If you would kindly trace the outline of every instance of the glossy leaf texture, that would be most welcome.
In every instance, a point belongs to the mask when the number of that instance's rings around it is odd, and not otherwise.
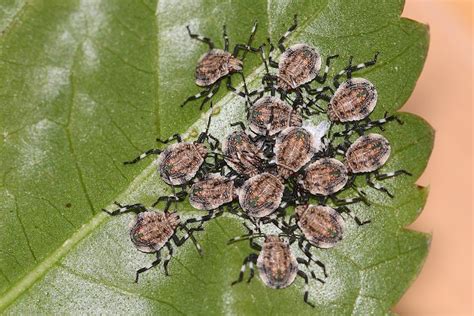
[[[420,270],[429,248],[429,236],[404,229],[421,213],[428,191],[414,184],[425,168],[432,148],[434,133],[429,124],[412,114],[399,114],[405,124],[389,123],[383,133],[392,143],[392,156],[382,171],[405,169],[413,173],[411,177],[401,176],[383,182],[396,195],[393,199],[368,188],[360,178],[356,183],[366,191],[372,203],[369,207],[362,204],[352,207],[359,217],[373,220],[369,225],[358,227],[348,218],[344,240],[334,249],[314,251],[315,255],[327,265],[329,276],[325,285],[311,283],[310,299],[317,306],[314,310],[302,302],[303,281],[298,280],[290,288],[279,290],[266,289],[257,276],[250,284],[229,285],[237,278],[243,258],[251,251],[245,243],[227,246],[225,241],[243,232],[239,221],[227,215],[208,225],[197,237],[206,252],[201,259],[190,244],[179,248],[170,266],[171,277],[166,277],[158,268],[143,275],[138,285],[133,282],[135,270],[152,262],[155,257],[138,252],[129,241],[127,224],[133,216],[125,215],[111,219],[100,210],[115,201],[149,204],[166,189],[159,177],[152,159],[133,166],[122,166],[123,162],[156,145],[153,140],[158,136],[165,138],[177,132],[193,137],[201,130],[208,114],[200,111],[198,102],[179,107],[186,97],[201,91],[194,83],[194,69],[197,59],[207,50],[205,45],[189,39],[185,26],[214,39],[219,48],[222,44],[222,24],[226,23],[232,46],[247,39],[254,19],[260,23],[255,43],[262,43],[270,36],[275,43],[291,24],[293,15],[299,14],[299,26],[287,43],[305,42],[318,48],[323,56],[340,54],[331,71],[332,75],[347,65],[348,57],[353,54],[355,63],[370,60],[376,51],[381,51],[377,65],[357,74],[371,80],[379,91],[379,101],[372,118],[381,118],[386,110],[392,114],[403,105],[413,90],[427,54],[429,38],[426,26],[400,17],[404,1],[283,1],[114,1],[85,0],[55,1],[8,0],[0,4],[0,197],[0,309],[4,314],[149,313],[174,314],[385,314],[396,303]],[[228,93],[223,85],[214,102],[212,132],[222,137],[229,130],[229,123],[244,119],[244,105],[241,99]],[[245,67],[245,75],[255,84],[262,73],[258,58],[249,54]],[[178,209],[183,215],[199,213],[186,205]]]

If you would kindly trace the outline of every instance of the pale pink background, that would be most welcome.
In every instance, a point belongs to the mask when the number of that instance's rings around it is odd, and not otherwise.
[[[395,308],[395,312],[404,315],[472,315],[472,163],[472,109],[473,105],[472,58],[472,2],[467,0],[462,1],[424,0],[407,0],[403,15],[404,16],[430,25],[431,42],[427,62],[413,94],[402,110],[418,114],[427,120],[436,130],[435,146],[427,168],[418,183],[430,186],[430,194],[424,211],[411,228],[433,234],[431,249],[424,267],[420,275]]]

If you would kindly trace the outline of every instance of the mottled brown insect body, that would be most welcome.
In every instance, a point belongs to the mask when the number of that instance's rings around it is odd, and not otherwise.
[[[130,236],[132,241],[138,250],[149,253],[150,252],[155,252],[162,248],[165,244],[173,235],[180,222],[179,216],[175,213],[168,213],[148,211],[139,213],[135,221],[131,223]]]
[[[158,162],[159,164],[159,171],[162,178],[167,184],[174,185],[180,185],[189,182],[194,177],[204,161],[204,159],[207,154],[207,149],[204,144],[196,143],[184,142],[170,145],[169,147],[160,154]]]
[[[292,173],[296,172],[307,163],[310,161],[315,152],[314,144],[315,142],[313,135],[309,131],[304,128],[298,127],[291,127],[284,130],[278,137],[275,145],[276,163],[278,166],[278,173],[285,178],[289,177]]]
[[[236,131],[227,136],[222,145],[226,163],[233,169],[240,174],[250,177],[257,175],[260,171],[259,170],[263,163],[264,158],[258,147],[256,146],[245,132],[241,131]]]
[[[288,48],[281,56],[278,69],[278,84],[280,88],[286,91],[290,91],[295,89],[301,85],[310,82],[315,78],[321,67],[321,58],[319,53],[314,48],[304,44],[297,44]]]
[[[249,216],[258,218],[266,216],[274,212],[279,206],[282,200],[284,188],[283,183],[275,176],[268,173],[262,173],[251,178],[246,181],[239,191],[239,202],[242,208]]]
[[[328,106],[328,115],[330,120],[336,122],[346,122],[362,120],[368,116],[375,108],[377,100],[377,91],[372,83],[365,79],[361,78],[354,78],[348,80],[339,86],[331,100]]]
[[[290,106],[278,98],[271,96],[266,96],[261,98],[250,108],[249,119],[249,126],[251,130],[260,135],[268,135],[272,136],[291,126],[302,126],[302,117]]]
[[[268,235],[266,237],[260,253],[257,260],[257,267],[259,271],[259,276],[265,285],[271,288],[278,289],[287,287],[293,283],[298,273],[298,263],[288,244],[279,237],[275,235]]]
[[[369,134],[360,137],[354,141],[354,142],[348,149],[345,154],[346,160],[346,165],[352,173],[363,173],[375,171],[384,165],[390,156],[391,148],[387,139],[378,134]]]
[[[336,210],[328,206],[318,205],[301,205],[296,208],[296,211],[298,218],[297,224],[305,236],[310,243],[320,248],[329,248],[335,246],[337,242],[341,240],[343,236],[344,219]]]
[[[213,210],[224,204],[231,202],[236,195],[234,191],[234,181],[219,175],[211,175],[207,178],[192,185],[189,197],[190,204],[196,209],[205,210]]]
[[[344,164],[338,160],[333,158],[322,158],[312,163],[305,169],[305,173],[302,181],[303,187],[311,193],[311,194],[327,196],[335,193],[344,188],[348,180],[348,171]]]
[[[243,66],[242,61],[236,58],[230,53],[220,49],[213,49],[203,55],[198,62],[195,73],[196,79],[196,85],[204,87],[209,86],[228,74],[241,71]]]

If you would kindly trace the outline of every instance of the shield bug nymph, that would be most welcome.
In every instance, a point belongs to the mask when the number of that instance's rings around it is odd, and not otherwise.
[[[341,199],[337,198],[335,194],[345,188],[348,183],[349,177],[349,173],[345,165],[337,159],[325,157],[317,160],[309,164],[304,170],[298,181],[302,188],[311,194],[320,197],[321,203],[324,203],[326,197],[331,198],[337,205],[353,203],[366,200],[361,197]],[[308,199],[305,196],[305,201]]]
[[[224,158],[229,167],[233,169],[239,175],[250,177],[254,176],[260,173],[265,164],[264,161],[265,159],[261,151],[248,135],[243,131],[234,131],[226,137],[222,144],[222,149],[224,156]]]
[[[323,75],[319,76],[321,68],[321,54],[313,47],[304,43],[300,43],[293,45],[288,48],[284,47],[284,42],[297,27],[297,17],[295,14],[294,19],[294,23],[282,37],[278,40],[278,47],[282,54],[278,63],[273,60],[271,56],[274,48],[272,44],[270,44],[269,58],[268,63],[271,67],[279,69],[277,76],[270,75],[268,71],[268,66],[264,56],[263,57],[264,65],[267,70],[267,74],[263,80],[272,85],[276,80],[279,90],[284,94],[291,92],[295,92],[301,97],[301,87],[305,89],[309,94],[319,94],[331,88],[327,87],[319,89],[311,89],[309,83],[315,80],[320,83],[324,83],[326,80],[331,59],[336,58],[338,55],[330,56],[326,59],[326,66]],[[273,86],[268,88],[273,90]]]
[[[138,215],[130,224],[130,237],[132,242],[138,250],[147,253],[156,253],[156,260],[152,262],[150,266],[144,267],[137,270],[136,275],[135,282],[137,282],[140,274],[147,271],[161,263],[161,251],[165,246],[168,250],[168,254],[163,261],[163,265],[166,275],[169,275],[168,270],[168,265],[173,255],[173,247],[171,241],[178,247],[184,244],[190,238],[201,255],[202,251],[194,237],[193,232],[202,230],[202,224],[196,227],[192,228],[187,227],[189,220],[182,222],[177,213],[174,212],[149,210],[140,204],[127,205],[123,206],[117,203],[116,204],[119,208],[114,211],[102,210],[111,215],[117,215],[132,211]],[[177,235],[178,230],[186,232],[180,239]]]
[[[333,123],[346,123],[346,129],[340,132],[335,133],[334,136],[350,136],[354,131],[362,135],[364,131],[374,127],[378,127],[383,130],[383,125],[388,122],[395,120],[400,124],[404,124],[401,120],[395,116],[387,116],[387,112],[382,119],[371,121],[368,117],[376,106],[378,94],[374,85],[369,81],[363,78],[350,78],[338,87],[335,93],[330,100],[327,110],[328,117]],[[362,119],[367,123],[363,125],[358,124]],[[353,123],[352,127],[347,123]]]
[[[167,183],[175,186],[184,184],[193,179],[203,163],[207,155],[208,151],[204,145],[199,143],[191,143],[187,142],[185,143],[180,143],[172,144],[161,153],[158,160],[160,174],[163,180]]]
[[[304,175],[301,182],[304,188],[314,195],[320,195],[327,196],[338,192],[344,188],[348,180],[348,171],[344,164],[338,160],[333,158],[323,158],[317,160],[309,165],[304,171]]]
[[[377,171],[386,163],[390,156],[391,148],[389,141],[381,135],[377,134],[370,134],[361,136],[355,140],[345,152],[345,163],[349,171],[353,174],[366,174],[367,183],[375,189],[385,192],[391,197],[394,197],[388,190],[379,184],[375,183],[371,180],[371,173],[375,173],[375,178],[378,180],[382,180],[403,174],[410,175],[410,173],[404,170],[399,170],[385,174],[381,174]]]
[[[344,220],[340,213],[346,213],[360,226],[370,223],[370,220],[362,221],[348,208],[344,206],[334,208],[324,205],[305,205],[296,206],[296,224],[291,226],[285,223],[279,227],[290,235],[299,239],[299,246],[309,259],[314,261],[311,252],[308,250],[313,246],[320,248],[330,248],[335,246],[343,238],[344,226]],[[294,232],[298,227],[304,235],[300,237],[294,234]],[[326,274],[324,265],[320,262],[316,261],[319,264]],[[304,247],[303,241],[309,242]]]
[[[377,100],[377,92],[373,84],[367,80],[362,78],[352,78],[352,73],[359,70],[372,66],[376,64],[379,53],[377,52],[372,60],[352,66],[353,55],[349,59],[349,65],[334,76],[333,80],[333,84],[336,89],[336,92],[328,86],[321,88],[315,90],[316,97],[308,103],[314,105],[320,99],[327,101],[329,103],[327,111],[331,121],[336,122],[344,122],[344,123],[357,121],[367,117],[372,112]],[[339,79],[344,75],[348,78],[343,84],[339,83]],[[328,90],[332,92],[332,97],[325,94]]]
[[[328,130],[329,128],[329,123],[323,120],[316,128],[306,124],[301,127],[290,127],[281,132],[278,136],[275,145],[275,163],[277,164],[279,173],[282,177],[287,178],[292,174],[298,171],[312,159],[313,155],[321,150],[324,146],[322,139]]]
[[[239,190],[239,203],[248,216],[258,218],[268,216],[278,209],[282,201],[284,190],[284,186],[279,178],[269,173],[261,173],[247,180]]]
[[[257,267],[259,271],[259,274],[264,284],[269,287],[277,289],[287,287],[292,284],[296,277],[298,270],[298,263],[288,244],[281,238],[275,235],[268,235],[265,239],[262,249],[257,259]]]
[[[249,110],[249,127],[255,134],[272,136],[280,132],[288,127],[297,127],[302,125],[302,117],[289,105],[280,99],[273,96],[266,96],[257,100]]]
[[[316,50],[316,49],[306,44],[299,43],[290,47],[283,52],[278,65],[278,86],[285,91],[290,91],[295,89],[302,85],[311,81],[315,78],[321,67],[321,56]]]
[[[344,222],[343,217],[334,209],[328,206],[318,205],[301,205],[296,208],[297,220],[297,224],[307,240],[313,245],[320,248],[330,248],[335,246],[343,238]]]
[[[188,25],[187,27],[188,33],[191,38],[203,42],[209,46],[209,51],[202,55],[195,70],[196,84],[201,87],[205,87],[205,90],[193,96],[188,97],[181,106],[183,106],[188,102],[206,96],[201,104],[201,109],[206,102],[210,100],[217,92],[223,79],[227,77],[227,88],[237,94],[245,97],[245,93],[239,92],[233,87],[230,79],[232,74],[239,73],[242,75],[242,79],[244,80],[242,72],[243,68],[243,61],[246,52],[258,52],[261,50],[250,46],[255,34],[257,27],[257,22],[255,22],[253,27],[247,44],[237,44],[234,48],[233,53],[229,53],[229,42],[226,30],[226,26],[223,27],[224,49],[216,49],[214,44],[210,38],[205,37],[192,33]],[[243,57],[239,59],[238,55],[240,51],[244,51]]]
[[[391,148],[389,141],[381,135],[377,134],[367,134],[369,135],[362,136],[356,139],[347,150],[345,154],[347,168],[353,173],[365,173],[372,172],[382,167],[386,162],[390,156]]]
[[[329,119],[333,122],[347,122],[358,121],[366,118],[375,108],[377,100],[377,91],[371,82],[362,78],[352,78],[340,85],[331,99],[329,103],[327,111]]]
[[[299,269],[299,264],[304,264],[309,270],[310,266],[310,262],[305,259],[296,257],[293,253],[288,242],[276,235],[268,235],[257,234],[253,235],[248,235],[235,238],[229,241],[229,243],[240,240],[246,239],[250,239],[252,248],[260,252],[259,254],[253,253],[249,255],[245,258],[239,274],[239,278],[231,284],[233,285],[242,281],[247,264],[250,270],[250,275],[247,282],[251,281],[254,275],[254,265],[256,265],[259,273],[260,278],[265,285],[271,288],[276,289],[286,288],[294,282],[297,276],[301,277],[305,283],[304,302],[313,307],[315,306],[308,301],[309,289],[309,279],[306,273]],[[251,239],[265,237],[262,247]],[[310,276],[314,279],[324,283],[321,279],[316,278],[314,272],[310,269]]]
[[[202,210],[212,210],[231,202],[237,197],[234,186],[234,180],[222,176],[217,174],[212,174],[204,179],[195,183],[191,186],[189,198],[190,203],[194,208]]]
[[[180,135],[176,134],[164,141],[159,139],[156,140],[166,144],[174,140],[178,142],[169,146],[165,150],[157,149],[151,149],[145,152],[133,160],[124,162],[124,164],[132,164],[136,163],[150,155],[159,155],[158,162],[159,166],[158,168],[161,178],[168,184],[174,186],[182,185],[187,183],[196,176],[201,167],[206,161],[209,151],[204,143],[207,139],[212,151],[218,145],[218,141],[213,136],[209,134],[209,130],[211,119],[211,115],[208,121],[206,130],[200,134],[197,140],[193,142],[183,142]],[[213,139],[216,143],[211,145],[209,138]]]

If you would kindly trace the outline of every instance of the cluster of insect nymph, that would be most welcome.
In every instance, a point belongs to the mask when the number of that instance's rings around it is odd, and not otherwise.
[[[150,209],[141,204],[118,205],[116,210],[103,210],[112,215],[133,212],[137,214],[130,230],[131,240],[139,251],[156,254],[156,260],[136,272],[136,283],[142,273],[160,264],[164,247],[166,256],[163,260],[164,271],[168,276],[168,265],[175,249],[191,239],[199,254],[203,252],[196,238],[208,222],[224,214],[239,219],[247,233],[228,240],[232,243],[248,240],[253,252],[244,258],[238,277],[232,285],[243,281],[245,270],[249,268],[248,283],[253,278],[255,265],[263,285],[276,289],[288,287],[299,277],[305,282],[304,302],[314,307],[309,298],[309,281],[325,283],[329,277],[325,264],[313,256],[312,247],[323,249],[334,247],[343,239],[345,222],[348,218],[358,227],[371,223],[369,219],[360,219],[351,209],[351,205],[357,203],[370,204],[365,192],[356,184],[355,177],[362,177],[370,187],[393,197],[392,193],[381,184],[381,180],[410,173],[402,169],[380,174],[380,169],[390,157],[391,147],[388,139],[372,130],[383,130],[386,123],[392,121],[404,124],[398,117],[385,115],[382,119],[372,120],[368,117],[377,105],[377,90],[369,80],[352,75],[358,71],[376,64],[378,52],[369,61],[354,65],[351,58],[346,66],[329,80],[330,64],[338,55],[327,56],[324,69],[321,55],[317,49],[301,42],[286,48],[285,41],[297,27],[296,15],[293,24],[276,44],[280,52],[279,61],[273,59],[275,47],[270,40],[258,47],[251,46],[258,26],[255,22],[247,44],[237,44],[231,54],[225,25],[223,31],[224,49],[218,49],[210,39],[193,33],[187,28],[190,37],[208,45],[209,49],[199,60],[195,71],[197,85],[203,87],[203,91],[186,99],[182,105],[203,98],[201,108],[212,99],[224,79],[229,90],[241,97],[246,106],[247,122],[233,122],[233,131],[220,141],[210,133],[211,115],[206,128],[194,141],[184,141],[178,133],[165,140],[157,139],[163,145],[162,149],[151,149],[125,164],[134,164],[151,155],[158,155],[158,169],[161,179],[172,188],[172,194],[158,197]],[[247,86],[242,71],[246,53],[262,60],[264,72],[260,86],[251,92]],[[181,219],[176,212],[169,209],[186,200],[196,209],[205,212],[202,216]],[[238,73],[243,82],[241,90],[232,86],[231,77]],[[346,190],[345,198],[337,197]]]

